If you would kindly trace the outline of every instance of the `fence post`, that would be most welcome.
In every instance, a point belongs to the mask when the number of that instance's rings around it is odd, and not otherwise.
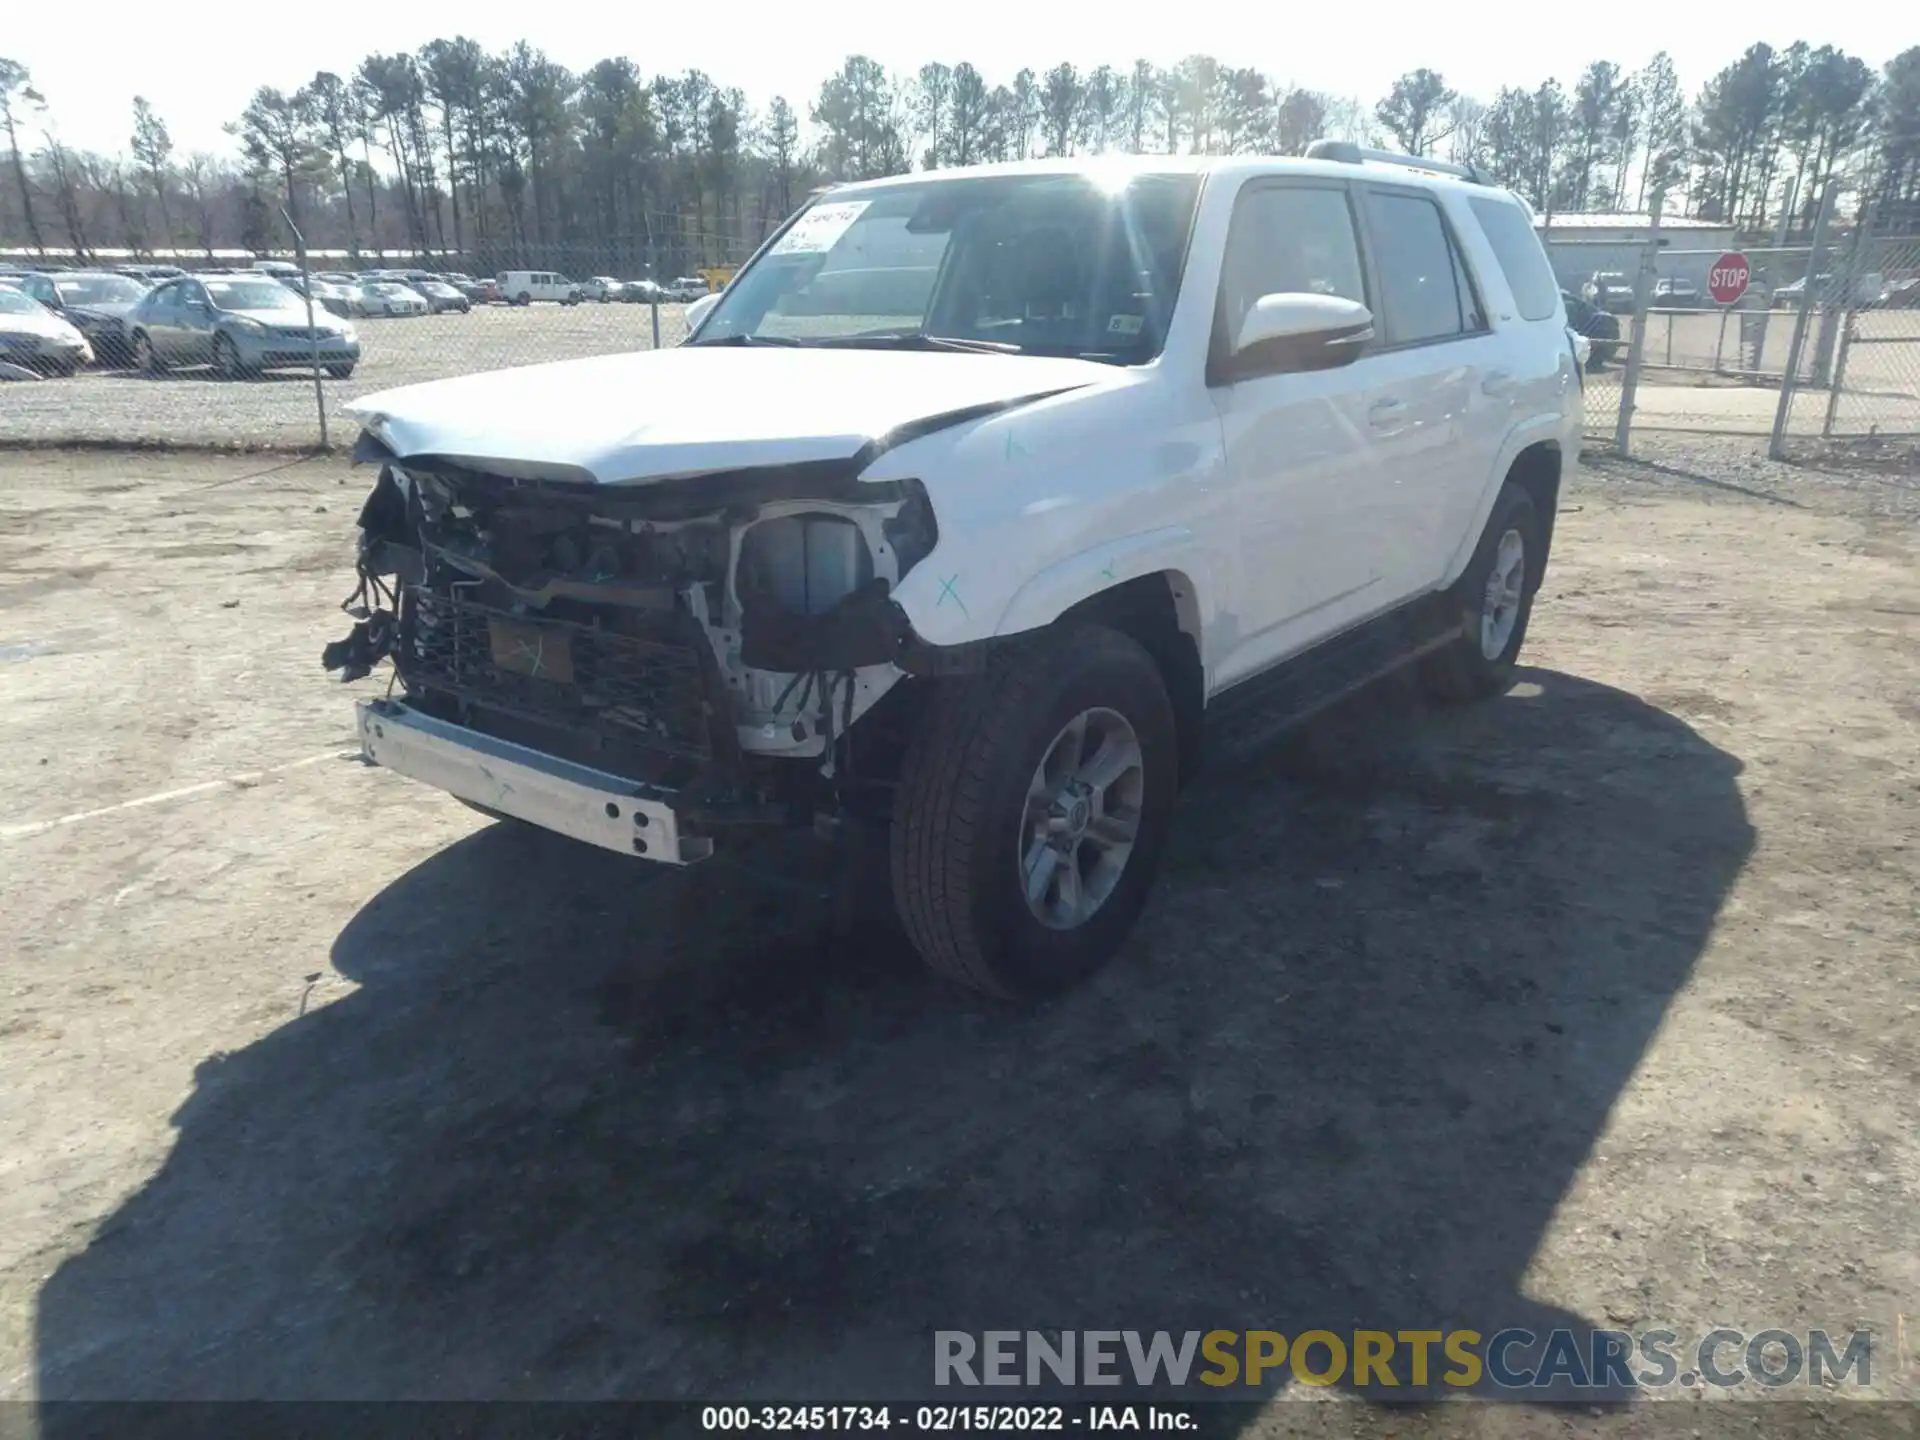
[[[1633,414],[1644,349],[1647,312],[1660,236],[1664,191],[1663,187],[1655,189],[1651,198],[1650,225],[1634,284],[1634,310],[1613,448],[1622,456],[1629,454]]]
[[[1829,385],[1829,396],[1822,427],[1822,438],[1831,438],[1837,415],[1837,405],[1843,388],[1848,354],[1851,342],[1857,298],[1858,278],[1862,270],[1862,259],[1871,241],[1871,236],[1877,216],[1877,202],[1870,198],[1862,209],[1843,281],[1844,291]]]
[[[295,241],[297,259],[302,279],[302,289],[305,302],[310,355],[318,420],[320,449],[330,449],[317,333],[314,323],[313,304],[311,292],[312,284],[304,238],[301,232],[294,224],[286,208],[281,206],[280,212]]]
[[[656,352],[661,347],[660,334],[659,295],[656,281],[655,287],[650,296],[652,347]]]
[[[1819,286],[1819,275],[1828,224],[1836,199],[1836,184],[1830,179],[1823,191],[1816,217],[1808,269],[1792,335],[1769,447],[1770,459],[1785,460],[1784,438],[1798,377],[1798,369],[1815,294]]]

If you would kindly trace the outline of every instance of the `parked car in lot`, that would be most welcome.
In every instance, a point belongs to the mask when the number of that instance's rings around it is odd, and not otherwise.
[[[637,279],[624,282],[620,298],[627,303],[636,303],[649,304],[662,302],[668,299],[665,289],[655,281],[648,279]]]
[[[472,302],[455,286],[442,280],[430,279],[414,283],[411,288],[428,302],[429,313],[436,314],[452,312],[465,314],[470,311]]]
[[[126,327],[127,316],[149,288],[141,281],[109,271],[71,271],[29,274],[19,278],[18,289],[68,321],[88,339],[93,355],[104,365],[124,365],[132,362]]]
[[[186,273],[184,269],[175,265],[123,264],[113,267],[114,271],[139,281],[149,287],[163,280],[177,277]]]
[[[362,350],[352,322],[329,314],[315,314],[309,330],[306,301],[271,275],[199,275],[168,282],[148,293],[133,310],[128,321],[135,363],[153,375],[177,366],[211,365],[223,378],[237,379],[269,369],[309,367],[316,354],[327,375],[343,379],[351,374]]]
[[[1814,277],[1815,304],[1839,307],[1847,297],[1848,285],[1846,277],[1823,272]],[[1884,276],[1876,272],[1865,272],[1854,277],[1852,289],[1852,304],[1860,307],[1878,305],[1885,290]],[[1807,293],[1808,278],[1803,276],[1779,287],[1773,293],[1774,305],[1797,306]]]
[[[1660,277],[1655,283],[1651,303],[1654,309],[1691,309],[1700,308],[1702,301],[1702,292],[1696,283],[1683,277]]]
[[[300,277],[281,277],[281,282],[296,294],[305,297],[310,289],[315,305],[334,315],[350,318],[356,313],[352,301],[352,291],[318,274],[305,281]]]
[[[461,377],[374,394],[350,405],[366,427],[355,454],[381,462],[362,515],[360,594],[390,578],[400,598],[327,650],[325,666],[353,679],[391,658],[400,689],[358,707],[363,755],[469,802],[648,862],[693,864],[783,818],[823,833],[871,835],[905,935],[933,968],[970,986],[1021,997],[1064,989],[1116,953],[1145,904],[1183,785],[1240,714],[1267,731],[1404,665],[1441,701],[1496,695],[1512,682],[1582,428],[1582,388],[1554,275],[1526,207],[1503,189],[1435,174],[1442,164],[1318,142],[1314,159],[1050,160],[840,186],[801,211],[719,296],[687,345]]]
[[[581,282],[580,290],[583,299],[606,303],[621,300],[623,292],[623,284],[618,278],[607,276],[595,276]]]
[[[564,275],[552,271],[510,270],[501,273],[497,279],[504,297],[513,305],[524,306],[539,301],[550,301],[568,305],[579,304],[582,298],[581,287]]]
[[[1630,313],[1633,305],[1634,288],[1632,279],[1623,272],[1604,272],[1596,272],[1582,287],[1581,296],[1591,305],[1611,313]]]
[[[430,301],[401,281],[376,279],[363,282],[359,288],[362,315],[398,318],[424,316],[431,311]]]
[[[672,299],[683,302],[689,302],[713,292],[705,279],[698,276],[684,276],[674,280],[665,288]]]
[[[1619,321],[1614,315],[1598,309],[1579,297],[1563,290],[1562,298],[1570,328],[1588,341],[1589,353],[1585,368],[1596,373],[1616,358],[1621,347]]]
[[[0,286],[0,361],[55,375],[68,376],[93,360],[94,354],[89,342],[77,327],[13,285]]]

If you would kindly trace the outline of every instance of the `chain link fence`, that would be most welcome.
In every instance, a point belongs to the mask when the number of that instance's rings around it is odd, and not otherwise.
[[[316,329],[352,326],[360,351],[348,374],[327,373],[316,385],[312,365],[292,362],[225,379],[216,367],[216,336],[234,320],[211,313],[185,319],[149,346],[166,350],[157,366],[140,364],[123,304],[95,314],[78,291],[74,308],[96,352],[95,363],[70,376],[0,384],[0,443],[114,443],[298,449],[318,444],[324,427],[335,445],[353,439],[342,406],[365,394],[420,382],[547,362],[677,345],[684,338],[686,301],[730,277],[730,265],[689,265],[686,272],[647,277],[628,255],[551,247],[537,254],[436,256],[425,263],[396,257],[353,266],[340,256],[314,255],[287,282],[313,291]],[[254,262],[239,256],[210,267],[202,255],[198,264],[176,259],[175,266],[206,282],[238,279]],[[21,272],[0,279],[13,288],[47,289],[56,276]],[[306,314],[296,310],[289,317],[293,351],[305,344]]]
[[[311,365],[268,370],[241,380],[221,379],[202,356],[182,352],[159,373],[143,372],[111,317],[92,333],[99,360],[73,377],[0,385],[0,443],[138,443],[300,449],[320,441],[323,413],[334,444],[352,438],[340,407],[367,393],[430,380],[559,360],[676,345],[685,337],[685,297],[725,282],[732,269],[705,260],[751,252],[748,238],[715,236],[681,256],[654,258],[688,273],[660,272],[632,247],[471,250],[426,262],[395,256],[354,264],[342,255],[314,254],[305,263],[320,307],[356,330],[361,352],[350,373],[314,379]],[[1586,433],[1591,446],[1629,447],[1634,430],[1689,430],[1771,437],[1775,452],[1920,441],[1920,235],[1879,234],[1869,219],[1829,244],[1743,248],[1752,270],[1748,291],[1732,307],[1675,288],[1678,275],[1703,272],[1717,253],[1683,248],[1687,233],[1651,231],[1642,247],[1631,301],[1605,296],[1598,307],[1570,288],[1569,316],[1588,332],[1595,356],[1584,379]],[[1557,269],[1567,276],[1616,262],[1620,244],[1550,236]],[[428,273],[446,277],[455,288],[430,295],[424,313],[398,313],[369,288],[400,284],[417,297]],[[252,257],[220,255],[218,267],[176,256],[176,264],[197,274],[247,268]]]
[[[1724,251],[1680,249],[1655,226],[1641,245],[1631,298],[1608,309],[1569,291],[1569,319],[1588,332],[1597,356],[1585,379],[1586,434],[1590,446],[1628,450],[1636,431],[1692,431],[1764,437],[1776,458],[1891,448],[1911,456],[1920,439],[1920,236],[1880,234],[1869,216],[1833,239],[1823,225],[1810,245],[1740,247],[1749,265],[1750,283],[1737,301],[1724,306],[1673,278],[1711,265]],[[1564,262],[1585,243],[1577,239],[1550,242]]]

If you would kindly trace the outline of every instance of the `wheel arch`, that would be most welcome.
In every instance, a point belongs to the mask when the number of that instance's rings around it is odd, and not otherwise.
[[[1564,453],[1558,434],[1543,434],[1540,426],[1523,428],[1509,443],[1509,451],[1492,473],[1491,480],[1482,496],[1449,564],[1444,580],[1445,585],[1455,584],[1470,563],[1502,488],[1508,483],[1517,484],[1529,494],[1541,524],[1542,553],[1539,565],[1531,568],[1533,585],[1538,588],[1550,551],[1564,469]]]
[[[1206,686],[1199,601],[1192,579],[1180,570],[1168,569],[1141,575],[1078,600],[1057,618],[1058,622],[1081,621],[1104,625],[1126,635],[1144,648],[1161,672],[1175,716],[1181,783],[1198,772],[1202,756]]]

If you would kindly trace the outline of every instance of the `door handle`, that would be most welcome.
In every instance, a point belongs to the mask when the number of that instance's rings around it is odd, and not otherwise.
[[[1505,369],[1496,369],[1486,373],[1482,382],[1482,392],[1491,397],[1503,396],[1514,389],[1515,381],[1512,372]]]
[[[1375,402],[1368,411],[1369,423],[1377,427],[1383,427],[1396,421],[1407,412],[1406,403],[1396,398],[1388,397]]]

